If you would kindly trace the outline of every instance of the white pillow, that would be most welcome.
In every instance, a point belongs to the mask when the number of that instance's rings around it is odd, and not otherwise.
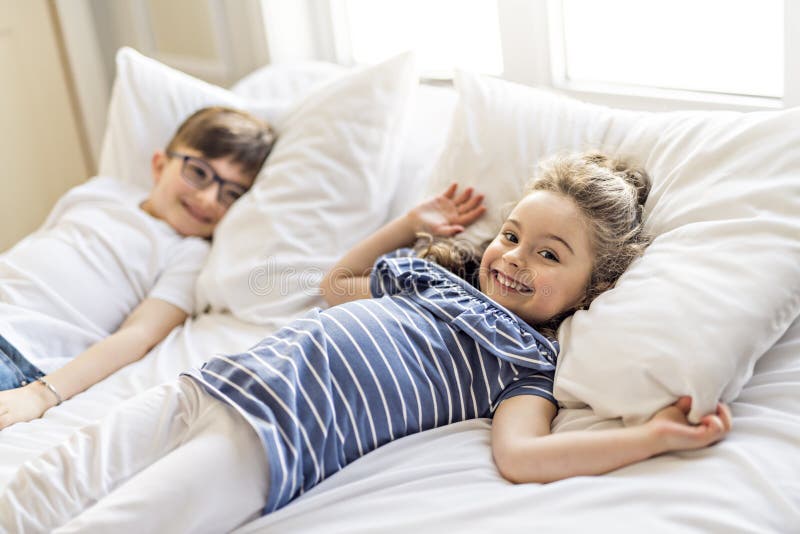
[[[397,180],[398,146],[404,132],[404,121],[417,81],[412,56],[406,54],[370,68],[351,71],[313,93],[283,120],[277,123],[279,138],[259,178],[249,193],[236,202],[217,228],[211,253],[198,281],[198,300],[218,310],[229,309],[238,317],[253,322],[276,325],[314,305],[322,305],[317,287],[319,279],[341,254],[362,238],[379,227],[385,218]]]
[[[421,198],[434,166],[445,144],[457,95],[453,88],[420,84],[413,100],[405,134],[398,147],[401,152],[397,169],[396,191],[385,193],[394,197],[386,218],[390,219],[402,214],[415,205]],[[263,99],[280,102],[293,102],[296,97],[325,82],[348,72],[348,68],[332,63],[317,61],[304,61],[268,65],[251,73],[235,84],[231,89],[234,93],[254,100]]]
[[[450,87],[442,87],[420,84],[409,117],[409,126],[400,146],[401,154],[398,169],[398,186],[393,195],[393,199],[388,218],[399,216],[418,203],[423,197],[432,172],[445,145],[453,111],[457,100],[457,93]]]
[[[298,96],[306,94],[332,79],[346,74],[350,69],[334,63],[318,61],[303,61],[294,63],[269,64],[260,68],[245,76],[231,87],[231,91],[243,97],[258,100],[264,98],[294,104],[298,100]]]
[[[555,395],[565,407],[591,406],[597,415],[607,418],[622,417],[626,423],[639,423],[681,395],[693,396],[692,421],[713,410],[718,399],[732,401],[750,377],[756,360],[779,338],[800,311],[800,130],[800,109],[761,113],[707,112],[650,113],[625,111],[587,104],[539,90],[461,72],[455,80],[460,96],[448,142],[430,185],[429,194],[441,190],[452,180],[477,187],[487,195],[487,203],[497,216],[467,230],[465,236],[476,242],[494,236],[502,205],[518,199],[538,160],[557,151],[597,148],[629,157],[645,167],[654,181],[645,209],[646,229],[657,237],[644,255],[631,266],[615,288],[598,297],[588,310],[579,312],[563,324],[558,335],[562,346],[555,386]]]

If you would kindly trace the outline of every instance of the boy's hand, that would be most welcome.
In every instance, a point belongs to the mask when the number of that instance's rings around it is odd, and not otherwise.
[[[717,406],[716,413],[705,415],[697,425],[690,424],[686,417],[690,410],[692,402],[691,397],[681,397],[676,403],[657,412],[650,421],[646,424],[653,433],[662,452],[703,448],[720,440],[730,431],[732,424],[731,412],[727,405],[720,402]]]
[[[415,232],[426,232],[435,236],[452,236],[463,231],[465,227],[471,224],[484,214],[486,207],[482,205],[484,196],[480,194],[473,195],[474,189],[469,187],[456,197],[458,185],[454,182],[440,195],[422,203],[411,210],[408,215]]]
[[[26,386],[10,390],[0,391],[0,429],[4,428],[18,422],[28,421],[41,417],[46,410],[55,404],[54,400],[49,398],[50,393],[41,383],[35,382]]]

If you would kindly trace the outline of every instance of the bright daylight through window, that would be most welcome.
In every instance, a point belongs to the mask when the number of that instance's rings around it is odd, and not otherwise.
[[[450,77],[454,66],[497,76],[503,72],[503,64],[500,43],[496,0],[405,0],[401,2],[393,0],[344,0],[342,5],[352,59],[357,63],[370,64],[381,60],[393,54],[412,49],[416,50],[421,73],[431,77]]]
[[[595,82],[744,95],[782,97],[784,60],[783,0],[665,0],[661,1],[621,0],[562,0],[564,63],[567,82]]]

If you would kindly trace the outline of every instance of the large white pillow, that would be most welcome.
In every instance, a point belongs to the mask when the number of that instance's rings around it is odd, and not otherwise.
[[[448,142],[430,185],[430,192],[439,191],[453,179],[480,188],[495,216],[468,230],[465,236],[478,242],[495,234],[502,206],[518,198],[538,159],[558,151],[597,148],[631,157],[648,169],[654,184],[645,208],[646,227],[656,238],[643,257],[632,265],[615,288],[597,298],[588,311],[580,311],[562,325],[559,334],[562,350],[556,375],[555,394],[564,407],[591,406],[597,415],[607,418],[622,417],[626,423],[639,423],[681,395],[693,396],[692,421],[713,410],[718,399],[733,400],[750,377],[756,360],[779,338],[800,311],[800,130],[800,109],[761,113],[709,112],[650,113],[625,111],[587,104],[547,92],[461,72],[455,80],[460,97]]]
[[[389,219],[404,213],[421,199],[433,168],[445,144],[457,95],[452,87],[420,84],[411,104],[407,127],[398,147],[400,153],[395,192],[385,192],[393,198],[387,217]],[[269,65],[250,73],[232,87],[232,92],[250,99],[293,103],[298,94],[303,94],[322,83],[346,73],[348,69],[340,65],[322,61],[304,61]]]
[[[397,188],[394,192],[389,217],[395,217],[402,214],[415,205],[424,197],[426,186],[446,142],[452,115],[457,99],[457,95],[453,88],[420,84],[409,117],[409,125],[400,146],[401,156],[397,170],[398,176]]]
[[[351,69],[334,63],[319,61],[302,61],[289,63],[268,64],[256,70],[245,76],[231,87],[232,92],[249,99],[258,100],[265,98],[276,101],[282,101],[292,105],[297,102],[298,96],[303,95],[329,81],[345,74]]]
[[[317,288],[319,279],[341,254],[384,222],[397,182],[398,148],[405,129],[405,119],[417,81],[412,55],[403,55],[373,67],[349,72],[310,94],[292,113],[277,123],[279,138],[259,178],[249,193],[234,205],[217,228],[211,253],[198,281],[198,300],[218,310],[229,309],[239,318],[274,326],[312,306],[323,304]]]

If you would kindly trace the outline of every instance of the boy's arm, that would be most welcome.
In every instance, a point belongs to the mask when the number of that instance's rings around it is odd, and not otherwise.
[[[65,365],[43,378],[57,390],[63,401],[81,392],[125,366],[141,358],[176,326],[184,322],[188,314],[176,306],[156,298],[147,298],[138,305],[115,333],[93,345]],[[0,428],[22,421],[26,421],[40,417],[45,411],[57,403],[56,396],[38,381],[20,388],[0,392]]]
[[[685,396],[674,404],[660,411],[648,422],[639,426],[608,430],[565,432],[551,435],[550,426],[557,409],[548,401],[540,397],[526,395],[513,397],[502,402],[494,416],[492,431],[492,449],[494,458],[500,472],[509,481],[517,483],[531,482],[546,483],[574,476],[602,474],[668,451],[702,448],[721,439],[731,428],[731,417],[727,406],[720,404],[716,413],[705,416],[699,425],[690,425],[686,418],[692,401]]]
[[[484,214],[486,208],[482,205],[483,195],[473,195],[473,188],[468,188],[456,198],[457,184],[451,184],[445,192],[420,204],[406,214],[393,220],[359,243],[340,259],[323,278],[320,284],[320,288],[327,303],[331,306],[359,299],[370,297],[369,275],[375,262],[381,255],[403,247],[412,246],[418,232],[427,232],[436,236],[453,236]]]

